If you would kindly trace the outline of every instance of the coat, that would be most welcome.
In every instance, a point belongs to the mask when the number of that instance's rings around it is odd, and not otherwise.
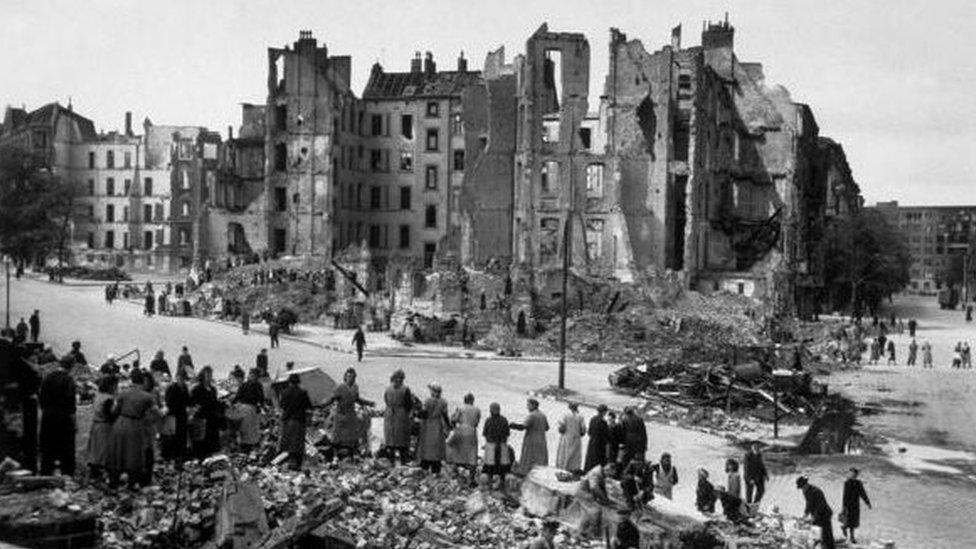
[[[525,430],[520,456],[517,468],[517,472],[523,475],[527,475],[535,465],[548,466],[548,451],[546,437],[546,433],[550,428],[546,417],[540,410],[534,410],[528,414],[522,425]]]
[[[307,412],[311,409],[311,402],[307,391],[296,385],[290,384],[282,391],[280,400],[282,427],[282,433],[279,442],[279,451],[297,454],[304,454],[305,448],[305,429]]]
[[[598,464],[602,465],[607,463],[608,455],[608,447],[610,436],[610,430],[609,426],[603,417],[596,415],[590,420],[587,432],[589,436],[583,470],[588,471]]]
[[[821,489],[808,483],[802,490],[806,504],[804,514],[811,515],[813,524],[821,527],[829,525],[832,514],[832,510],[829,506]]]
[[[39,395],[39,402],[41,410],[40,433],[39,441],[42,454],[47,453],[54,455],[58,447],[67,444],[74,448],[75,427],[74,418],[76,410],[76,385],[74,380],[68,372],[60,367],[45,376],[40,384]]]
[[[481,411],[473,405],[465,404],[456,410],[451,419],[454,429],[452,434],[448,441],[447,454],[447,462],[455,464],[477,466],[479,444],[477,427],[480,423]]]
[[[158,412],[155,397],[138,386],[132,386],[117,397],[114,412],[117,416],[112,433],[112,461],[110,467],[113,471],[129,473],[131,475],[140,475],[149,471],[150,467],[148,451],[152,443],[147,425],[156,419]]]
[[[424,404],[424,418],[421,423],[417,451],[417,456],[420,461],[443,461],[446,457],[446,439],[450,423],[448,416],[446,401],[439,397],[429,397]]]
[[[386,390],[384,394],[384,402],[386,407],[384,413],[384,445],[391,448],[409,448],[412,429],[411,411],[413,403],[413,396],[409,388],[402,385],[398,387],[391,385]]]
[[[561,435],[557,450],[556,467],[568,471],[580,471],[582,462],[581,453],[581,440],[586,432],[583,418],[577,413],[570,412],[561,418],[558,424],[558,429]]]
[[[638,457],[643,458],[647,450],[648,442],[646,427],[642,419],[635,415],[626,414],[622,420],[623,432],[624,439],[623,444],[626,452]]]
[[[867,495],[862,482],[858,479],[849,478],[844,482],[842,502],[843,506],[843,511],[846,517],[846,526],[849,528],[858,528],[860,525],[860,500],[862,500],[868,505],[870,505],[870,501]]]
[[[765,482],[768,478],[768,473],[761,453],[749,451],[745,455],[743,461],[743,475],[744,479],[747,483],[752,482],[760,483]]]
[[[88,443],[88,461],[89,465],[105,468],[110,467],[112,452],[112,443],[114,395],[99,392],[95,397],[93,405],[93,414]]]
[[[357,384],[350,385],[343,383],[336,388],[332,398],[336,403],[334,415],[334,441],[336,445],[351,448],[358,448],[361,436],[360,422],[356,412],[356,404],[360,402],[359,389]]]

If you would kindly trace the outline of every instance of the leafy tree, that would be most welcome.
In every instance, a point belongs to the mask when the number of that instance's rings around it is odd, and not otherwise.
[[[42,156],[18,146],[6,146],[0,149],[0,250],[11,257],[18,263],[39,262],[56,253],[60,263],[65,260],[71,221],[77,205],[78,188],[50,170]]]

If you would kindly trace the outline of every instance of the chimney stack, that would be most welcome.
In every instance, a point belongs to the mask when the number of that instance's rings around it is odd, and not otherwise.
[[[671,46],[673,50],[681,50],[682,25],[680,24],[672,29],[671,38]]]
[[[125,135],[129,137],[133,136],[132,127],[132,114],[130,110],[125,113]]]
[[[411,68],[410,73],[419,73],[422,71],[422,67],[421,52],[416,50],[414,58],[411,61]]]
[[[463,49],[458,57],[457,64],[457,72],[467,72],[468,68],[467,61],[464,56]]]
[[[424,72],[428,74],[432,74],[436,73],[436,64],[435,64],[432,52],[427,51],[425,55],[424,64],[423,68]]]
[[[229,125],[228,128],[228,140],[232,140],[234,138],[233,135],[233,126]]]

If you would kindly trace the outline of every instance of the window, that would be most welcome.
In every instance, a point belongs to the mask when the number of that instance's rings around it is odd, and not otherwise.
[[[110,169],[114,168],[114,151],[109,150],[106,154],[106,167]]]
[[[181,187],[186,190],[190,189],[190,182],[189,171],[184,167],[181,171]]]
[[[556,194],[559,190],[559,164],[555,161],[548,161],[543,164],[540,174],[540,190],[543,195],[551,195]]]
[[[94,205],[89,204],[88,206],[87,204],[87,217],[91,219],[95,217]]]
[[[128,206],[124,206],[123,209],[123,215],[122,219],[124,223],[129,221],[129,211],[130,211]]]
[[[411,187],[400,187],[400,210],[411,210]]]
[[[457,172],[464,171],[464,165],[465,151],[462,149],[457,149],[453,151],[453,170]]]
[[[88,232],[87,235],[87,245],[89,249],[95,248],[94,247],[95,236],[94,232]]]
[[[114,249],[114,231],[109,230],[105,234],[105,248]]]
[[[275,211],[279,212],[283,212],[287,210],[287,189],[283,187],[276,187],[274,192],[275,194]]]
[[[181,212],[182,216],[187,217],[191,215],[191,206],[189,201],[183,201],[181,205]]]
[[[133,167],[131,165],[132,161],[131,152],[125,150],[124,154],[124,158],[123,162],[124,164],[124,168],[129,168]]]
[[[109,177],[111,178],[107,178],[106,183],[106,195],[107,195],[111,196],[115,194],[114,179],[114,178]]]
[[[381,114],[371,114],[371,136],[379,136],[383,134],[382,129],[383,123],[383,118]]]
[[[95,195],[95,180],[93,179],[88,179],[88,193],[91,197]]]
[[[96,155],[94,151],[90,151],[89,153],[88,151],[88,167],[89,169],[93,169],[97,166],[95,166],[95,161]]]
[[[125,179],[124,182],[124,187],[123,194],[124,196],[128,196],[130,191],[131,185],[131,179]]]
[[[451,117],[451,130],[452,134],[457,135],[462,134],[463,130],[462,118],[460,113],[454,113]]]
[[[153,210],[152,205],[147,204],[143,206],[143,221],[148,222],[152,221],[153,217]]]
[[[427,205],[425,211],[425,228],[437,228],[437,205]]]
[[[382,171],[382,151],[378,149],[370,149],[370,167],[371,171],[376,172]]]
[[[579,130],[579,136],[582,150],[590,150],[592,146],[592,139],[591,141],[592,132],[591,128],[581,127]]]
[[[410,225],[400,225],[399,230],[399,248],[406,249],[410,247]]]
[[[408,151],[400,151],[400,158],[399,169],[402,171],[413,171],[413,157],[412,152]]]
[[[130,236],[128,232],[124,232],[126,233],[123,233],[123,249],[128,249],[130,246]]]
[[[381,191],[380,187],[376,186],[372,186],[370,189],[370,208],[373,210],[377,210],[381,208]]]
[[[273,251],[277,253],[285,252],[286,248],[287,233],[285,229],[278,228],[273,230]]]
[[[424,244],[424,268],[429,269],[433,267],[433,263],[436,252],[436,243],[431,243],[429,242]]]
[[[153,194],[153,181],[151,177],[145,177],[144,180],[144,195],[149,196]]]
[[[436,165],[429,165],[426,167],[425,178],[425,185],[426,189],[431,190],[436,190],[438,186],[438,169]]]
[[[114,205],[108,204],[106,207],[106,212],[105,217],[106,222],[115,222],[115,216]]]
[[[587,197],[592,197],[599,198],[603,196],[604,190],[603,178],[604,174],[604,168],[603,164],[588,164],[586,171],[586,187]]]
[[[144,231],[143,241],[143,245],[144,249],[149,250],[153,247],[154,236],[152,231]],[[160,243],[162,240],[160,237]]]
[[[585,232],[587,256],[589,260],[599,260],[602,256],[602,249],[604,221],[597,219],[586,220]]]
[[[155,210],[155,214],[154,218],[158,221],[163,221],[165,216],[164,215],[163,205],[161,204],[156,204],[154,210]]]
[[[427,117],[439,117],[439,103],[436,101],[428,101],[426,108],[426,113]]]
[[[406,114],[401,115],[401,134],[403,138],[409,139],[413,139],[413,119],[412,115]]]
[[[439,136],[438,129],[434,128],[427,129],[426,142],[426,151],[435,151],[439,150]]]
[[[368,231],[368,246],[371,248],[380,248],[380,242],[381,234],[379,225],[370,225]]]
[[[287,160],[287,146],[283,143],[277,143],[274,148],[274,164],[275,170],[281,172],[286,170]]]
[[[357,210],[362,208],[363,183],[359,183],[356,187],[356,197],[355,201]]]
[[[190,242],[190,235],[189,230],[185,229],[179,229],[179,241],[180,245],[188,245]]]

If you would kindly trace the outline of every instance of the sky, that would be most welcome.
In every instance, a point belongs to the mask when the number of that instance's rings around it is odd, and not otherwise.
[[[156,124],[202,125],[223,133],[240,124],[240,102],[263,103],[266,97],[267,48],[294,43],[300,30],[308,30],[334,54],[353,56],[353,91],[361,93],[372,64],[378,60],[389,71],[407,70],[414,51],[432,51],[440,68],[453,68],[462,49],[472,69],[481,67],[486,53],[504,45],[509,59],[524,50],[525,40],[545,21],[553,31],[582,32],[590,39],[592,110],[607,70],[609,29],[615,26],[653,51],[670,42],[670,28],[683,24],[683,46],[699,45],[702,20],[720,21],[727,11],[736,30],[735,49],[739,60],[763,62],[768,83],[786,86],[794,100],[812,106],[822,134],[841,142],[867,203],[894,199],[905,205],[976,203],[976,79],[976,3],[966,0],[914,1],[892,0],[600,0],[493,0],[488,2],[451,0],[374,1],[296,0],[168,0],[162,3],[125,0],[0,0],[0,105],[38,107],[51,101],[68,102],[103,130],[122,129],[125,110],[139,123],[147,116]]]

